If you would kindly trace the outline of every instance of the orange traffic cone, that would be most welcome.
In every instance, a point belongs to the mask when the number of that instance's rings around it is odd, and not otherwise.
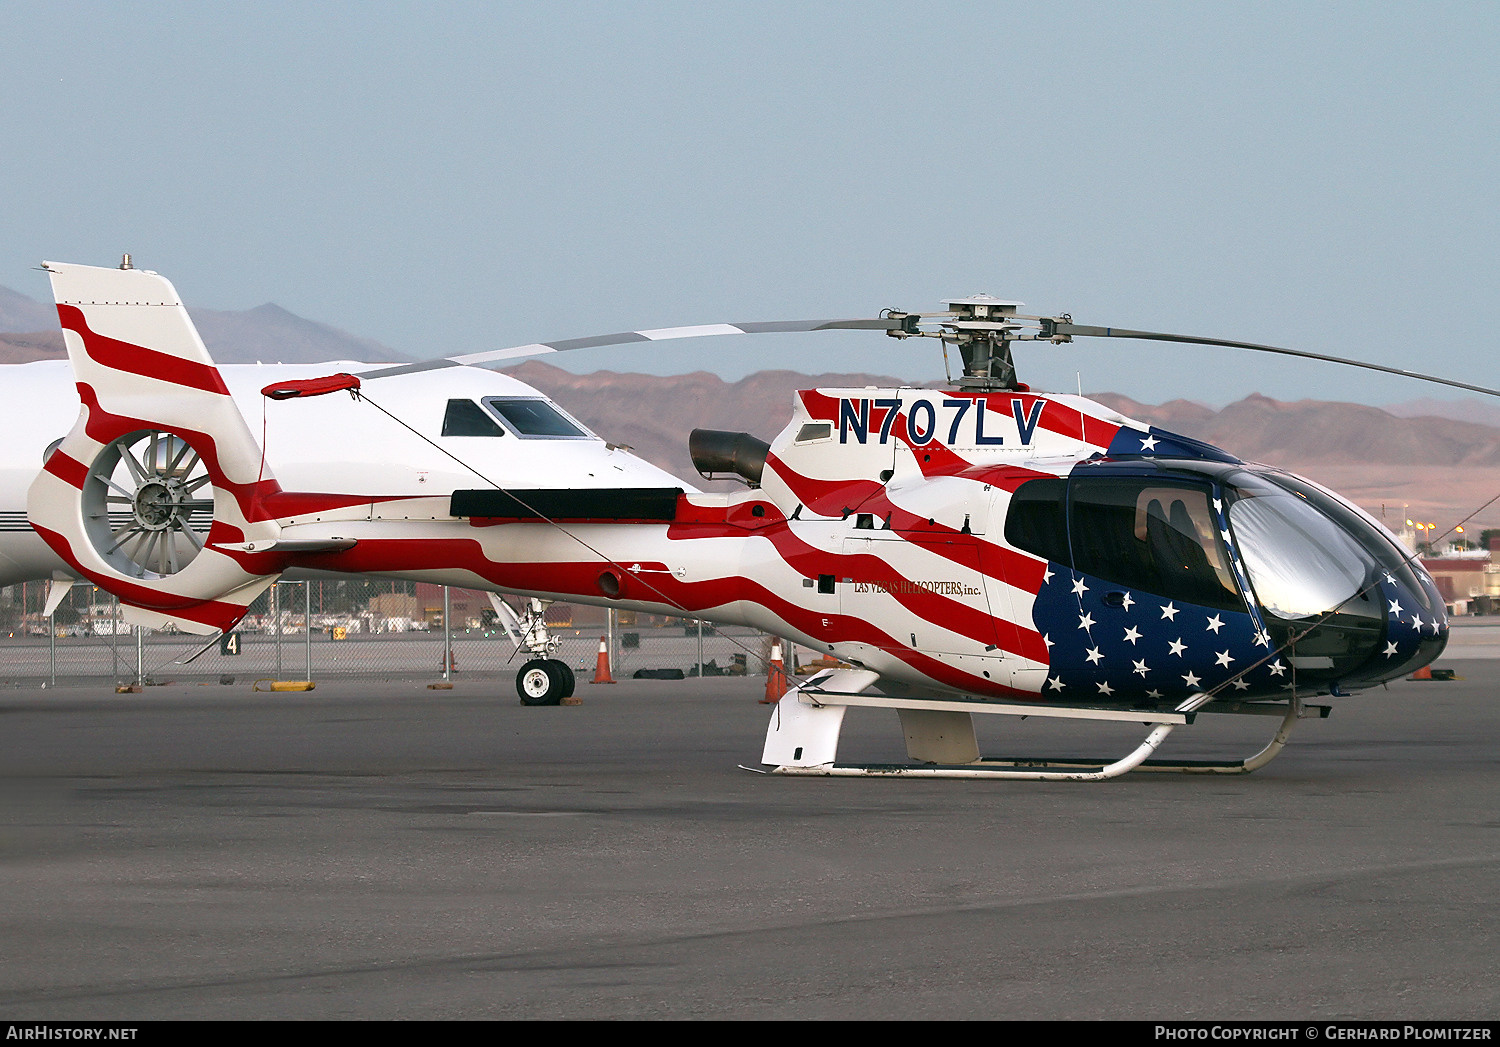
[[[760,700],[760,704],[772,704],[779,701],[787,691],[786,671],[782,656],[781,646],[779,642],[772,645],[770,662],[768,666],[766,687],[764,697]]]
[[[611,684],[615,683],[611,675],[609,656],[606,639],[601,637],[597,656],[596,675],[592,682],[596,684]]]
[[[1410,680],[1416,681],[1427,680],[1432,680],[1433,678],[1430,666],[1424,666],[1407,678]]]

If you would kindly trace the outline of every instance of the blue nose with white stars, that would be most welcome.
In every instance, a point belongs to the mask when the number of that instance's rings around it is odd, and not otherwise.
[[[1381,651],[1371,662],[1369,675],[1373,682],[1382,682],[1400,677],[1430,663],[1442,653],[1449,637],[1449,625],[1441,600],[1436,598],[1435,587],[1422,599],[1387,572],[1382,579],[1381,595],[1386,608],[1385,635]]]
[[[1054,565],[1034,604],[1033,617],[1049,650],[1049,671],[1042,697],[1076,701],[1120,700],[1135,697],[1149,702],[1176,701],[1215,688],[1241,698],[1281,693],[1292,676],[1288,660],[1275,656],[1271,637],[1251,613],[1161,597]]]

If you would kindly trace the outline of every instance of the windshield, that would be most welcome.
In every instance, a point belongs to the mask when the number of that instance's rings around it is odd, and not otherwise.
[[[1352,537],[1308,504],[1292,494],[1272,489],[1234,500],[1229,509],[1229,519],[1252,584],[1263,607],[1282,618],[1309,618],[1340,606],[1363,587],[1374,561]]]
[[[587,438],[588,434],[566,417],[551,403],[543,399],[486,397],[483,402],[501,418],[512,431],[521,437]]]
[[[1372,556],[1381,569],[1403,585],[1425,610],[1434,608],[1429,587],[1419,582],[1411,555],[1401,547],[1398,540],[1374,518],[1312,483],[1294,475],[1283,473],[1271,473],[1268,477],[1273,483],[1306,501],[1336,522],[1357,540],[1368,555]]]
[[[1284,474],[1254,474],[1240,470],[1227,479],[1232,485],[1228,519],[1261,605],[1274,614],[1287,619],[1308,618],[1337,608],[1388,574],[1425,605],[1428,597],[1405,557],[1376,524],[1313,485]]]

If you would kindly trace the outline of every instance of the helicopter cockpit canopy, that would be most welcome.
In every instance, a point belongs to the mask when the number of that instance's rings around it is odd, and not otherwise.
[[[1131,591],[1218,611],[1245,613],[1257,618],[1277,648],[1295,643],[1290,659],[1308,679],[1364,685],[1388,678],[1401,667],[1378,653],[1403,627],[1428,650],[1443,644],[1443,609],[1434,587],[1378,523],[1319,487],[1289,474],[1254,465],[1158,460],[1100,460],[1078,466],[1066,477],[1043,477],[1024,484],[1011,496],[1005,534],[1008,543],[1080,573]],[[1395,606],[1412,619],[1403,624]],[[1423,622],[1432,637],[1422,637]]]

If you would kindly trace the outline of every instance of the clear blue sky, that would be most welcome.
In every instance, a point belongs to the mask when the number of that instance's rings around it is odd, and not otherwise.
[[[44,299],[40,258],[112,264],[123,250],[174,279],[191,306],[243,309],[268,301],[422,357],[538,340],[680,323],[866,314],[885,306],[932,310],[943,297],[986,291],[1089,322],[1272,342],[1499,383],[1493,347],[1500,232],[1500,97],[1494,71],[1500,4],[1217,4],[665,3],[9,3],[0,8],[0,283]],[[1022,377],[1047,388],[1113,389],[1152,402],[1183,396],[1220,404],[1248,393],[1390,402],[1429,394],[1414,383],[1219,351],[1114,343],[1105,348],[1023,349]],[[627,349],[579,353],[574,369],[711,370],[732,378],[760,368],[861,369],[926,380],[942,374],[930,344],[837,335],[685,342],[649,356]]]

